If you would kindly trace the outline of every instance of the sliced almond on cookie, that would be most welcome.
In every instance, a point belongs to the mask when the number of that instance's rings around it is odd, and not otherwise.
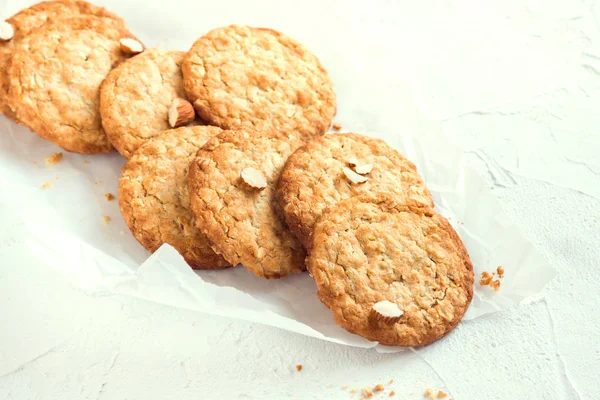
[[[144,47],[142,43],[132,38],[121,38],[119,42],[122,53],[133,55],[141,53],[144,51]]]
[[[390,325],[398,322],[404,313],[400,309],[397,304],[385,300],[375,303],[371,310],[371,315],[377,320]]]
[[[344,167],[343,170],[344,175],[353,183],[356,184],[360,184],[366,182],[368,179],[368,177],[363,176],[351,170],[350,168]]]
[[[195,120],[195,110],[190,102],[182,98],[176,98],[173,102],[169,109],[168,114],[168,119],[169,125],[173,128],[177,128],[188,124]]]
[[[0,40],[3,41],[8,41],[12,39],[14,35],[14,28],[9,22],[5,21],[0,21]]]
[[[356,173],[363,175],[369,174],[372,170],[374,166],[373,164],[365,164],[363,165],[356,165],[354,169]]]
[[[245,167],[241,172],[241,177],[244,182],[252,188],[261,190],[267,188],[267,181],[265,177],[262,172],[252,167]]]

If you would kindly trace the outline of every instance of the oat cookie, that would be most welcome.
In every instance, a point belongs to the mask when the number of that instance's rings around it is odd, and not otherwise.
[[[195,126],[166,131],[149,140],[138,149],[124,166],[119,183],[119,204],[123,217],[135,237],[148,251],[155,252],[162,244],[167,243],[175,247],[191,266],[198,269],[215,269],[230,265],[212,250],[206,239],[196,226],[190,209],[187,188],[187,170],[198,149],[211,137],[221,132],[221,128],[206,126]]]
[[[262,133],[240,130],[224,132],[210,140],[199,152],[190,166],[189,181],[190,203],[199,227],[220,254],[233,265],[242,264],[253,273],[263,278],[280,278],[292,273],[300,273],[304,268],[304,249],[288,231],[275,199],[276,183],[285,160],[302,142],[283,139],[275,133]]]
[[[101,126],[99,108],[99,89],[100,85],[111,69],[127,58],[120,50],[119,38],[130,37],[130,33],[122,28],[121,23],[107,18],[89,17],[77,17],[66,19],[61,19],[44,25],[21,40],[20,44],[15,48],[9,72],[10,80],[8,101],[18,120],[41,137],[54,143],[66,150],[84,154],[107,153],[114,150]]]
[[[306,248],[310,249],[314,224],[324,209],[340,201],[364,192],[380,191],[385,192],[397,192],[405,196],[433,206],[430,194],[413,163],[381,140],[352,133],[331,134],[313,140],[296,151],[288,160],[282,173],[279,186],[279,199],[287,222],[290,228]]]
[[[0,71],[8,71],[10,66],[13,53],[15,49],[20,43],[25,38],[32,32],[47,22],[52,22],[61,19],[83,15],[94,16],[113,19],[125,28],[125,23],[118,17],[105,9],[83,1],[58,0],[41,2],[30,7],[22,10],[7,20],[6,22],[10,24],[14,31],[13,37],[7,41],[0,41]],[[0,75],[0,113],[4,113],[7,116],[14,119],[15,115],[8,105],[7,100],[7,95],[9,84],[9,76],[6,72]]]
[[[127,60],[110,72],[101,87],[100,106],[103,127],[110,141],[123,156],[129,158],[138,147],[150,138],[170,128],[168,121],[168,111],[175,98],[185,98],[181,68],[184,53],[179,51],[170,51],[158,49],[149,49],[138,55]]]
[[[269,29],[233,25],[214,29],[196,41],[184,59],[183,68],[185,90],[200,116],[204,120],[227,129],[241,127],[259,130],[274,130],[306,140],[324,134],[331,124],[336,108],[335,94],[328,74],[315,55],[299,43],[279,32]]]
[[[314,245],[306,263],[318,287],[318,297],[333,312],[336,323],[351,332],[386,345],[417,346],[429,344],[450,332],[460,322],[472,299],[474,278],[471,261],[461,240],[446,219],[437,214],[428,206],[386,192],[360,195],[340,202],[325,211],[315,226]]]

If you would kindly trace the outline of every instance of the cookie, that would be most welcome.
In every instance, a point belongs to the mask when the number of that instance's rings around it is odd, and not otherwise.
[[[173,246],[194,269],[215,269],[225,267],[229,265],[224,259],[213,251],[204,236],[196,226],[190,209],[187,188],[187,173],[190,161],[194,158],[197,151],[208,139],[222,131],[219,127],[196,126],[168,130],[150,139],[137,150],[124,166],[119,183],[119,206],[126,223],[137,240],[150,252],[156,251],[162,244],[167,243]]]
[[[47,22],[52,22],[61,19],[83,15],[94,16],[112,19],[125,28],[125,24],[119,17],[103,8],[91,4],[83,1],[58,0],[42,2],[22,10],[10,18],[6,21],[13,29],[13,35],[11,39],[6,41],[0,41],[0,71],[8,71],[10,66],[13,53],[15,49],[20,43],[25,38],[32,32],[43,25]],[[8,105],[7,98],[9,83],[9,75],[5,73],[0,74],[0,112],[11,118],[15,119],[15,115]]]
[[[311,141],[296,151],[287,162],[281,176],[279,188],[279,200],[289,227],[307,249],[311,249],[313,226],[325,208],[343,200],[364,192],[380,191],[385,192],[396,192],[403,196],[417,200],[429,205],[433,205],[430,194],[414,164],[381,140],[352,133],[331,134]]]
[[[435,213],[429,206],[388,193],[372,193],[346,199],[327,209],[315,225],[314,244],[306,263],[317,284],[319,298],[333,313],[336,323],[350,332],[385,345],[404,346],[419,346],[428,344],[444,336],[458,325],[473,298],[473,267],[463,243],[446,219]]]
[[[264,131],[275,131],[307,140],[324,134],[331,124],[336,108],[336,98],[329,75],[315,55],[298,42],[274,30],[233,25],[214,29],[197,40],[185,57],[183,65],[184,86],[190,100],[203,120],[226,129],[241,127]]]
[[[190,203],[199,227],[220,254],[233,265],[241,264],[258,276],[266,278],[280,278],[289,274],[304,271],[304,249],[288,231],[275,198],[277,181],[285,160],[300,145],[301,141],[284,139],[274,133],[262,133],[240,130],[236,131],[225,131],[212,139],[200,150],[190,166],[189,179],[189,189]]]
[[[147,140],[170,128],[168,121],[168,112],[171,105],[176,98],[185,98],[181,69],[184,53],[179,51],[170,51],[158,49],[149,49],[138,55],[127,60],[110,72],[101,87],[100,106],[100,112],[102,119],[102,125],[110,141],[123,156],[130,158],[134,151]]]
[[[120,51],[119,39],[132,36],[123,28],[120,22],[107,18],[89,17],[78,17],[66,19],[61,19],[44,25],[21,40],[14,51],[9,72],[10,80],[8,99],[10,108],[16,113],[17,119],[41,137],[54,143],[68,151],[85,154],[110,153],[113,149],[102,127],[99,110],[99,91],[100,85],[111,69],[128,57]]]

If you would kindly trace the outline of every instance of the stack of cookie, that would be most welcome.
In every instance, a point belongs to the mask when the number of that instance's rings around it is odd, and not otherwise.
[[[414,346],[428,344],[448,333],[459,323],[473,296],[473,272],[470,259],[458,235],[444,218],[434,212],[431,196],[413,163],[381,140],[353,133],[325,135],[336,111],[336,98],[329,75],[315,55],[298,42],[274,30],[241,26],[218,27],[198,39],[188,52],[146,49],[128,33],[123,21],[104,10],[82,2],[51,1],[23,11],[8,21],[15,33],[1,45],[3,63],[10,67],[2,86],[3,112],[67,150],[88,154],[108,152],[115,148],[127,159],[119,184],[119,205],[125,221],[138,241],[152,253],[165,243],[174,246],[194,269],[219,269],[240,264],[261,278],[279,278],[308,270],[318,286],[319,299],[333,312],[336,323],[349,331],[387,345]]]

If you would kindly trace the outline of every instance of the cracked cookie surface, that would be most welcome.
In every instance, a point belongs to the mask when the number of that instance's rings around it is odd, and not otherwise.
[[[405,196],[433,206],[430,194],[414,164],[388,145],[382,140],[351,133],[329,134],[311,141],[291,155],[282,172],[279,187],[279,200],[289,227],[308,250],[312,246],[313,227],[324,209],[340,201],[359,194],[373,191],[396,192],[401,196]],[[360,165],[373,164],[372,170],[364,176],[368,179],[363,183],[352,183],[344,173],[344,170],[354,158]]]
[[[324,134],[331,124],[336,108],[336,101],[330,77],[315,55],[298,42],[274,30],[233,25],[212,30],[196,41],[184,59],[183,68],[185,90],[201,118],[225,129],[240,127],[266,131],[274,130],[306,140]]]
[[[213,138],[200,150],[190,166],[189,179],[190,203],[199,227],[220,254],[233,265],[242,264],[249,270],[258,276],[266,278],[280,278],[292,273],[298,273],[304,270],[305,252],[300,243],[290,234],[280,213],[279,206],[275,199],[276,184],[282,167],[287,158],[302,142],[285,139],[273,133],[266,133],[241,130],[224,132]],[[266,186],[263,190],[250,187],[241,177],[242,170],[250,167],[256,169],[266,178]]]
[[[190,209],[187,188],[187,174],[190,161],[195,157],[197,151],[212,137],[221,132],[221,128],[206,126],[196,126],[169,130],[149,140],[137,150],[125,165],[119,183],[119,205],[124,219],[134,236],[148,251],[155,252],[164,242],[172,245],[194,269],[216,269],[230,265],[212,250],[205,237],[196,226]]]
[[[181,69],[184,53],[179,51],[169,51],[158,49],[149,49],[138,55],[127,60],[110,72],[101,87],[100,108],[103,127],[110,141],[124,157],[129,158],[138,147],[150,138],[170,128],[167,117],[169,108],[175,98],[186,98],[184,90]]]
[[[112,68],[127,58],[120,50],[119,40],[132,35],[122,27],[120,22],[107,18],[89,17],[74,17],[45,24],[22,40],[15,50],[10,67],[9,105],[16,115],[17,119],[41,137],[54,143],[68,151],[85,154],[110,153],[113,149],[101,125],[101,120],[99,111],[100,85]]]
[[[384,193],[362,194],[341,202],[326,210],[316,224],[314,245],[306,263],[317,284],[319,298],[333,312],[336,323],[351,332],[385,345],[414,346],[429,344],[450,332],[460,322],[473,297],[473,273],[472,264],[462,241],[447,220],[423,204]],[[395,304],[404,312],[397,323],[387,324],[370,316],[374,304],[386,300]]]
[[[57,0],[55,1],[48,1],[39,3],[22,10],[6,21],[14,27],[14,34],[11,40],[7,41],[0,41],[0,71],[8,71],[11,63],[13,53],[20,42],[36,29],[48,22],[52,22],[58,20],[83,15],[94,16],[113,19],[125,28],[125,23],[118,17],[114,14],[101,7],[82,1]],[[7,98],[9,86],[9,76],[6,72],[0,75],[0,112],[11,118],[15,119],[15,114],[8,105]]]

